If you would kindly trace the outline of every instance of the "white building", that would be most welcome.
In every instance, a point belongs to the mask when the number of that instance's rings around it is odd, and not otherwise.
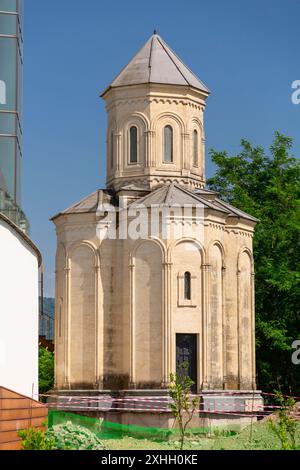
[[[38,349],[39,335],[38,331],[39,309],[38,301],[39,297],[39,268],[41,264],[41,256],[39,251],[30,239],[12,222],[0,213],[0,385],[21,394],[31,397],[37,398],[38,390]]]

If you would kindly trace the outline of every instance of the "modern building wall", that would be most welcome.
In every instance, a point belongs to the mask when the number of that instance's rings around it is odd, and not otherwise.
[[[22,77],[23,55],[22,20],[22,0],[0,0],[0,211],[12,220],[25,231],[28,231],[28,223],[21,209],[21,191],[22,153]]]
[[[16,392],[31,397],[34,393],[34,398],[38,398],[38,308],[39,266],[41,259],[38,251],[26,236],[6,218],[0,215],[0,338],[0,385]]]

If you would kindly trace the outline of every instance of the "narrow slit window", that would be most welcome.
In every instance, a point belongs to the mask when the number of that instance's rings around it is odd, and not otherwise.
[[[185,300],[191,300],[191,273],[189,272],[185,272],[184,277],[184,296]]]
[[[199,145],[198,138],[198,133],[195,129],[194,131],[193,134],[193,162],[194,166],[198,166],[198,143]]]
[[[168,125],[164,129],[164,161],[167,163],[173,163],[173,131],[172,127]]]
[[[137,127],[134,126],[130,128],[130,163],[135,164],[133,163],[137,163],[138,159],[138,132]]]

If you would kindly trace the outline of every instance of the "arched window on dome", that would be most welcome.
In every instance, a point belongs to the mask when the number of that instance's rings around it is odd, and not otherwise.
[[[191,273],[189,272],[185,272],[184,277],[184,299],[187,300],[191,300]]]
[[[164,129],[164,162],[169,163],[173,163],[173,130],[171,126],[167,125]]]
[[[136,126],[132,126],[130,129],[130,163],[133,164],[137,163],[138,161],[138,130]]]
[[[193,135],[193,165],[197,167],[198,167],[199,163],[199,143],[198,134],[197,130],[194,130]]]

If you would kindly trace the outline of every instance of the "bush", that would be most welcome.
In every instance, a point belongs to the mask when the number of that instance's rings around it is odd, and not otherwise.
[[[37,450],[41,451],[46,450],[105,450],[104,446],[98,437],[94,433],[83,427],[67,422],[67,423],[55,426],[48,431],[31,428],[28,430],[22,430],[18,432],[18,436],[22,438],[22,446],[23,450]]]
[[[105,450],[104,446],[98,437],[92,432],[87,429],[69,422],[68,423],[53,426],[47,433],[48,438],[53,439],[55,449],[62,450]]]
[[[41,450],[39,451],[48,450],[53,450],[54,448],[55,442],[52,438],[47,435],[48,434],[46,430],[40,430],[32,428],[28,430],[19,430],[18,435],[22,440],[22,449],[27,451],[36,450]]]
[[[276,415],[277,420],[275,421],[269,420],[269,427],[273,433],[277,436],[280,441],[283,450],[296,450],[296,441],[297,421],[293,418],[293,413],[295,405],[295,400],[292,398],[285,398],[281,393],[277,391],[275,395],[276,399],[279,404],[280,408]]]

